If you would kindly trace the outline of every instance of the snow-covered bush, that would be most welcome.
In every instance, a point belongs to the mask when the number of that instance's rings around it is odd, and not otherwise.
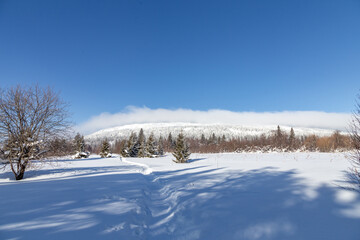
[[[105,139],[102,143],[102,145],[101,152],[99,153],[102,158],[107,158],[112,156],[110,152],[110,145],[107,139]]]
[[[77,159],[88,158],[90,154],[89,152],[78,152],[74,155],[74,159]]]

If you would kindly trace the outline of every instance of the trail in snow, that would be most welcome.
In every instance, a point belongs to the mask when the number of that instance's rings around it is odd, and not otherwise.
[[[142,230],[144,237],[149,238],[156,237],[157,239],[162,237],[167,238],[171,236],[174,231],[176,227],[167,223],[173,218],[176,212],[177,200],[177,189],[173,186],[167,185],[160,177],[153,173],[153,169],[148,166],[147,164],[138,162],[130,161],[125,158],[120,157],[121,161],[128,164],[140,167],[141,169],[139,172],[143,174],[145,178],[145,184],[142,188],[143,197],[141,201],[142,201],[142,207],[147,214],[147,220],[146,224],[143,224],[143,228]]]
[[[129,163],[127,164],[138,166],[142,168],[142,169],[143,170],[139,171],[145,175],[148,175],[152,173],[153,172],[151,168],[147,165],[142,163],[133,162],[129,161],[125,158],[124,157],[120,157],[120,161],[124,162],[125,163]]]

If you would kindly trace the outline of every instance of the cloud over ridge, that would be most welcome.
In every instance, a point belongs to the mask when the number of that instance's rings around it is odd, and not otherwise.
[[[76,130],[81,132],[87,134],[103,129],[108,128],[131,124],[148,123],[165,123],[178,122],[197,123],[210,124],[214,123],[223,124],[231,124],[252,126],[277,125],[296,127],[302,127],[346,130],[351,118],[351,114],[347,113],[332,113],[317,111],[293,111],[271,112],[237,112],[226,110],[216,109],[212,109],[205,111],[186,109],[152,109],[145,107],[135,107],[131,106],[122,111],[114,114],[108,113],[104,113],[94,116],[87,121],[77,126]]]

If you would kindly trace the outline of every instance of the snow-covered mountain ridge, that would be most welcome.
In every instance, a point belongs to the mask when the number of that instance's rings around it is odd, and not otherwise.
[[[203,133],[207,138],[214,133],[217,136],[224,136],[228,139],[249,136],[260,136],[261,134],[270,135],[278,126],[251,126],[224,124],[210,124],[188,123],[147,123],[143,124],[137,124],[127,125],[104,129],[86,136],[85,139],[91,142],[106,138],[110,141],[127,138],[133,132],[138,133],[142,127],[146,136],[153,132],[156,138],[162,136],[162,137],[166,138],[171,132],[174,137],[182,131],[186,137],[200,138]],[[332,134],[335,131],[331,129],[303,128],[294,127],[295,134],[298,136],[305,136],[313,134],[320,136],[327,136]],[[286,126],[280,126],[283,131],[289,132],[292,127]]]

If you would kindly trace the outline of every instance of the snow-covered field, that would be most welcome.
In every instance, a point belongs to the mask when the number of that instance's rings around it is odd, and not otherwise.
[[[117,157],[102,159],[97,156],[84,160],[61,160],[56,163],[39,165],[36,170],[29,170],[24,181],[15,182],[9,170],[0,173],[0,239],[172,239],[258,239],[345,240],[360,240],[360,196],[358,192],[344,189],[347,185],[346,172],[350,165],[343,153],[273,153],[261,154],[257,153],[237,154],[192,154],[190,164],[173,164],[171,154],[165,157],[150,159],[121,159]]]

